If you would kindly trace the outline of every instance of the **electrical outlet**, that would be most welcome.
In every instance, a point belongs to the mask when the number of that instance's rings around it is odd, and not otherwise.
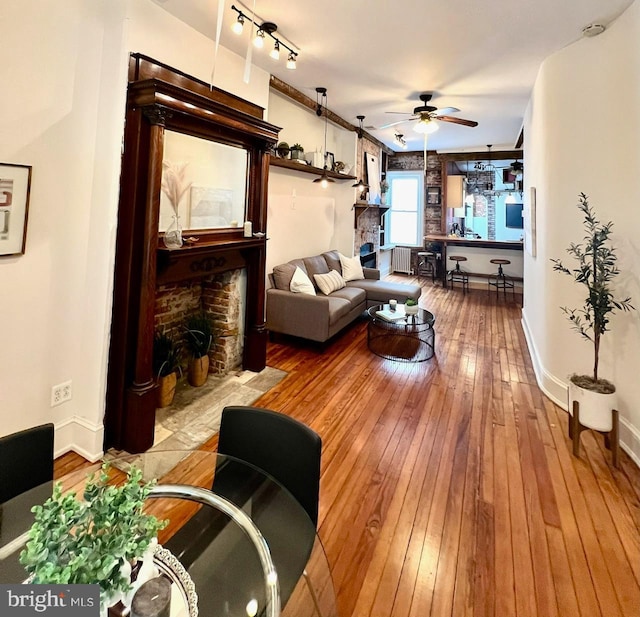
[[[53,386],[51,392],[51,406],[53,407],[61,404],[72,399],[72,381],[70,380],[63,383]]]

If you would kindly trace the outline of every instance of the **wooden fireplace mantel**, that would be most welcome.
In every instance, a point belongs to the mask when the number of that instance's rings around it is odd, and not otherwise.
[[[279,128],[264,121],[262,108],[140,54],[131,54],[129,66],[129,78],[116,247],[114,294],[105,419],[105,448],[114,447],[134,453],[146,450],[153,444],[156,401],[156,385],[152,365],[153,342],[155,327],[155,298],[157,286],[240,268],[246,269],[247,281],[243,368],[258,371],[265,367],[267,334],[264,319],[264,298],[266,237],[267,199],[267,188],[270,154],[278,139]],[[198,241],[170,251],[163,246],[158,229],[165,129],[245,149],[248,161],[245,219],[251,221],[255,237],[244,238],[242,227],[188,232],[198,237]]]

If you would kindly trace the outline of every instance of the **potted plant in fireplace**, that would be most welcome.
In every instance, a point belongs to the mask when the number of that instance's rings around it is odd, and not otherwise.
[[[187,348],[191,354],[191,359],[189,365],[188,379],[190,384],[197,387],[204,385],[208,376],[209,364],[209,358],[208,353],[211,347],[213,340],[213,330],[210,319],[204,310],[186,317],[185,326],[185,341]]]
[[[154,338],[153,349],[153,368],[158,384],[157,406],[161,408],[171,405],[174,397],[177,383],[177,372],[181,370],[180,362],[181,360],[181,350],[179,346],[173,338],[163,331],[157,331]]]
[[[594,210],[589,204],[587,195],[580,193],[578,207],[584,216],[583,224],[585,232],[584,243],[569,245],[567,251],[578,263],[574,269],[566,268],[559,259],[552,259],[554,270],[572,277],[574,281],[584,286],[587,294],[582,307],[576,309],[561,307],[572,327],[585,340],[590,341],[593,347],[594,368],[590,375],[571,374],[569,388],[569,412],[573,414],[573,401],[579,401],[579,421],[581,425],[602,432],[610,432],[613,427],[613,410],[615,406],[615,385],[599,376],[599,357],[602,337],[609,329],[610,324],[609,317],[618,310],[625,311],[633,310],[630,297],[617,300],[610,285],[619,272],[615,250],[609,243],[613,222],[602,224],[596,217]]]

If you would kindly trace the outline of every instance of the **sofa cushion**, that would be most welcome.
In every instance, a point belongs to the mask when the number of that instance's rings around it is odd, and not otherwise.
[[[275,266],[273,269],[273,279],[275,288],[288,291],[290,288],[291,280],[296,269],[298,266],[308,276],[303,260],[299,259],[296,259],[289,262]]]
[[[341,254],[336,250],[332,250],[326,252],[322,254],[329,268],[337,271],[342,274],[342,269],[339,256]]]
[[[335,291],[335,293],[328,297],[329,311],[329,324],[333,324],[337,322],[342,318],[348,315],[353,308],[352,303],[348,300],[337,296]]]
[[[300,267],[296,267],[295,271],[291,280],[290,287],[290,291],[297,293],[302,293],[315,296],[316,295],[315,288],[313,284],[305,272]]]
[[[354,309],[358,304],[366,303],[366,293],[363,289],[349,286],[345,286],[345,287],[335,291],[331,295],[331,297],[337,297],[342,298],[349,301]]]
[[[322,255],[315,255],[317,256],[308,257],[304,258],[305,269],[311,280],[314,281],[314,275],[319,274],[325,274],[330,271],[327,265],[326,261]]]
[[[386,303],[390,299],[394,298],[400,303],[404,303],[408,297],[418,300],[421,294],[421,290],[420,286],[369,279],[363,280],[353,281],[347,282],[348,287],[354,286],[364,290],[367,295],[367,302],[373,302]]]
[[[322,274],[314,274],[315,283],[323,294],[328,295],[335,291],[345,287],[345,282],[341,275],[333,269],[332,271]]]
[[[349,258],[339,253],[339,257],[342,270],[342,275],[345,281],[361,280],[365,278],[364,275],[362,265],[358,256],[356,256]]]

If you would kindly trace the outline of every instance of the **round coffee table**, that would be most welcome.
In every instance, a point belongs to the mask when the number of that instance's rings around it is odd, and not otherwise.
[[[398,304],[395,313],[388,304],[372,306],[367,311],[369,318],[367,333],[367,344],[369,349],[377,355],[386,359],[404,362],[421,362],[431,359],[435,352],[435,332],[434,328],[435,316],[427,310],[419,308],[416,316],[408,316],[404,314],[404,305]]]

